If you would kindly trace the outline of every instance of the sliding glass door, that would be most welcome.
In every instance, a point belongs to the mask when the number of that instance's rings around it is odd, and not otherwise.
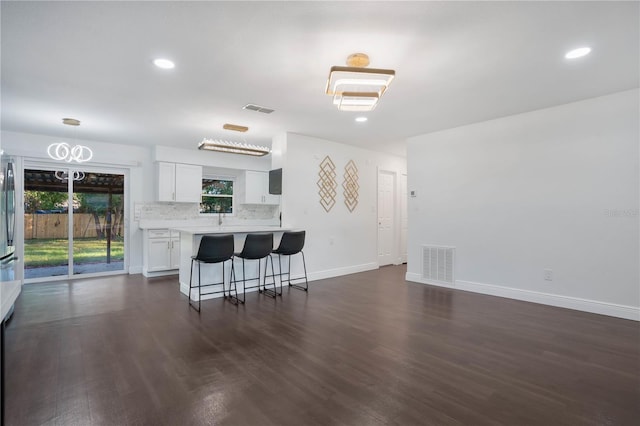
[[[73,274],[80,274],[113,271],[120,271],[124,269],[124,175],[101,173],[93,173],[88,172],[77,172],[73,185],[73,198],[77,205],[74,209],[73,220]]]
[[[31,169],[24,172],[24,279],[63,276],[69,275],[69,263],[68,194],[68,184],[65,180],[56,178],[53,170]]]
[[[41,280],[54,277],[67,277],[75,275],[111,273],[125,270],[124,231],[125,180],[124,173],[71,169],[25,168],[24,173],[24,275],[25,279]]]

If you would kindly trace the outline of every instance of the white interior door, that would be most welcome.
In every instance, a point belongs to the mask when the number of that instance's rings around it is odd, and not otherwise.
[[[378,176],[378,260],[379,266],[388,265],[394,263],[394,243],[395,239],[394,212],[395,186],[395,173],[387,171],[379,171]]]

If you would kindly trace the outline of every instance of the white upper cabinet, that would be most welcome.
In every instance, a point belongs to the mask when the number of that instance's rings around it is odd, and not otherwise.
[[[159,162],[157,167],[158,175],[158,201],[199,203],[202,189],[202,167],[193,165]]]
[[[167,163],[159,162],[157,165],[158,194],[157,201],[175,201],[175,163]]]
[[[238,204],[257,204],[278,205],[280,202],[280,196],[269,194],[268,190],[269,186],[269,177],[268,172],[250,171],[245,171],[238,177],[234,191]]]
[[[191,202],[200,203],[202,190],[202,167],[198,166],[181,164],[175,164],[176,176],[175,180],[176,184],[176,202]]]

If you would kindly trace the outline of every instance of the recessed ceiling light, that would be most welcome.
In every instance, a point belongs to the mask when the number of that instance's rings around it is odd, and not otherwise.
[[[591,52],[591,48],[589,47],[583,47],[575,49],[574,49],[566,53],[565,56],[566,59],[573,59],[585,56]]]
[[[369,119],[367,117],[361,116],[355,119],[356,122],[365,122]]]
[[[174,62],[170,60],[161,58],[160,58],[153,60],[154,65],[160,68],[165,69],[173,69],[175,66]]]

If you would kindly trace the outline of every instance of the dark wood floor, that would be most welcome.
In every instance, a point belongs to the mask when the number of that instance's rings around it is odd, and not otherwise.
[[[7,425],[312,425],[637,425],[640,418],[640,328],[637,322],[404,282],[405,267],[386,267],[376,271],[313,282],[309,294],[291,289],[279,301],[249,293],[246,306],[236,307],[220,299],[204,302],[201,315],[188,307],[186,297],[178,293],[177,277],[146,279],[139,275],[25,286],[6,334],[7,392]]]

